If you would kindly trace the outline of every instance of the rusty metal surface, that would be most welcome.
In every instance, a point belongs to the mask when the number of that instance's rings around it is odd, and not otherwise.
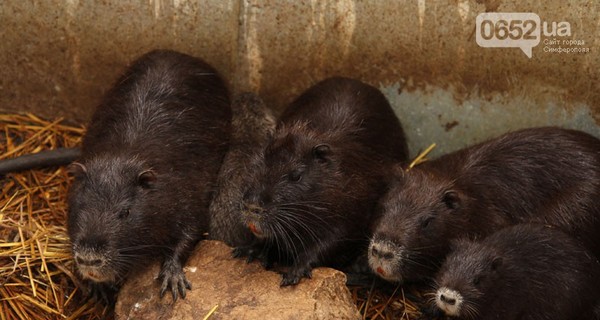
[[[472,0],[361,1],[357,0],[299,1],[268,0],[188,1],[184,0],[106,1],[51,0],[42,2],[6,1],[0,3],[0,66],[0,110],[34,111],[47,116],[62,115],[80,122],[86,120],[101,95],[111,84],[128,61],[151,48],[171,48],[202,57],[219,69],[235,90],[257,90],[272,108],[279,110],[310,85],[328,76],[341,75],[357,78],[382,88],[407,128],[412,154],[434,140],[441,146],[436,152],[446,152],[506,131],[522,127],[553,124],[582,129],[600,137],[600,23],[597,19],[600,5],[598,1]],[[487,12],[532,12],[548,23],[566,21],[570,23],[571,34],[567,39],[582,40],[591,52],[572,54],[544,52],[544,42],[533,48],[533,56],[530,60],[518,48],[481,48],[475,41],[475,16]],[[541,39],[562,39],[549,36]]]
[[[109,88],[128,63],[140,54],[155,48],[169,48],[202,57],[227,76],[233,73],[233,61],[237,47],[237,27],[239,3],[233,0],[173,1],[87,1],[71,0],[25,1],[10,0],[0,2],[0,66],[0,110],[31,111],[50,117],[58,115],[78,121],[86,121],[104,91]]]

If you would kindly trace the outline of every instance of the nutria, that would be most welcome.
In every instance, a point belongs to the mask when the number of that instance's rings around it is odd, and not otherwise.
[[[442,156],[435,160],[426,162],[409,170],[397,170],[396,180],[381,201],[382,218],[377,227],[370,245],[369,259],[372,269],[385,279],[392,281],[420,281],[432,276],[448,251],[448,244],[451,239],[465,236],[473,238],[482,237],[506,226],[529,221],[537,221],[558,226],[583,241],[596,256],[600,256],[600,141],[591,135],[579,131],[548,127],[521,130]]]
[[[210,225],[209,238],[223,241],[233,247],[250,245],[253,237],[248,228],[243,224],[241,215],[242,207],[243,188],[248,169],[247,167],[253,154],[263,148],[274,131],[276,123],[275,117],[270,110],[256,94],[250,93],[242,93],[236,97],[232,103],[232,129],[230,146],[221,166],[217,181],[217,192],[209,207]]]
[[[283,275],[281,286],[297,284],[302,277],[310,277],[312,268],[319,266],[341,267],[347,264],[362,252],[366,252],[375,205],[386,186],[384,179],[388,169],[393,163],[405,161],[407,157],[407,147],[401,125],[383,94],[375,88],[356,80],[340,77],[327,79],[311,87],[286,108],[279,119],[273,138],[266,147],[253,158],[248,172],[249,178],[244,197],[244,222],[257,238],[252,246],[236,249],[235,253],[239,256],[259,257],[267,267],[272,262],[291,265]]]
[[[529,224],[522,224],[505,228],[478,242],[463,240],[456,241],[451,252],[442,266],[436,278],[435,306],[448,316],[461,319],[554,319],[559,320],[592,319],[595,305],[600,299],[600,265],[597,259],[577,241],[554,227]]]
[[[106,95],[94,114],[83,140],[81,159],[71,166],[75,179],[69,193],[68,230],[78,274],[103,296],[114,293],[130,273],[137,271],[148,264],[148,260],[159,258],[162,264],[159,276],[161,297],[169,288],[174,298],[186,296],[186,289],[191,289],[182,268],[195,244],[208,229],[208,206],[221,162],[227,149],[230,133],[231,110],[227,90],[222,79],[212,67],[200,59],[172,51],[158,50],[144,55],[134,62]]]

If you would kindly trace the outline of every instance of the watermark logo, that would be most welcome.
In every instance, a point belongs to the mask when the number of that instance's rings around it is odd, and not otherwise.
[[[536,46],[540,43],[541,32],[540,25],[540,17],[534,13],[481,13],[476,18],[476,41],[479,46],[484,47],[509,47],[520,48],[530,59],[532,56],[532,48]]]
[[[527,57],[532,58],[532,48],[540,44],[542,36],[546,37],[543,42],[545,46],[543,51],[549,53],[584,53],[589,52],[589,48],[582,47],[586,43],[582,40],[563,39],[571,36],[571,30],[570,23],[565,21],[549,23],[545,21],[541,21],[540,17],[534,13],[481,13],[476,18],[476,41],[479,46],[489,48],[519,48],[524,52]]]

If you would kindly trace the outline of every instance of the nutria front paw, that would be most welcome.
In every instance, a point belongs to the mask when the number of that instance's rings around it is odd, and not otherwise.
[[[161,270],[159,274],[159,278],[162,282],[160,292],[161,299],[169,288],[171,292],[174,303],[178,298],[180,295],[184,300],[186,296],[186,290],[191,290],[192,288],[191,283],[187,280],[184,272],[180,263],[173,260],[171,260],[164,263]]]
[[[295,285],[299,283],[302,278],[312,278],[312,269],[309,267],[296,268],[292,267],[289,271],[282,274],[282,279],[280,285],[282,287],[286,286]]]
[[[246,257],[246,262],[249,263],[251,262],[260,255],[260,250],[258,250],[253,246],[238,246],[240,247],[235,247],[232,251],[232,256],[235,258],[242,258]]]
[[[86,288],[87,292],[88,299],[91,299],[97,302],[103,303],[105,305],[111,307],[115,305],[116,301],[116,297],[118,290],[119,290],[117,286],[113,284],[92,282],[87,282]]]
[[[267,251],[261,247],[251,246],[240,246],[242,247],[237,247],[232,250],[232,256],[235,258],[241,258],[246,257],[246,262],[250,263],[255,260],[258,260],[264,268],[268,270],[273,267],[273,263],[272,259],[269,259]]]
[[[426,320],[445,319],[444,317],[444,313],[438,308],[434,305],[425,305],[420,308],[421,313],[421,317],[417,319],[422,320]]]

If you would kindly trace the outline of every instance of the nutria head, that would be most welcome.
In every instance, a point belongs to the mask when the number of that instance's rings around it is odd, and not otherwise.
[[[478,243],[466,240],[454,241],[452,246],[453,250],[448,256],[438,274],[435,281],[437,288],[434,298],[436,307],[448,316],[464,319],[476,319],[479,314],[479,308],[488,304],[489,299],[493,299],[494,286],[499,284],[503,267],[503,258],[497,250],[482,243]]]
[[[106,282],[115,283],[121,281],[133,266],[141,263],[140,255],[149,254],[150,246],[141,246],[156,242],[146,240],[150,237],[160,237],[161,233],[151,227],[159,223],[160,212],[147,212],[147,201],[152,197],[157,184],[157,174],[141,161],[135,158],[131,159],[98,156],[75,163],[70,166],[75,178],[69,197],[68,232],[71,240],[73,257],[78,271],[82,278],[96,282]]]
[[[396,174],[396,179],[385,196],[380,201],[381,217],[376,226],[369,248],[369,263],[373,271],[385,280],[396,282],[422,280],[433,275],[448,249],[448,240],[453,238],[454,233],[460,232],[461,228],[466,225],[464,212],[465,198],[463,193],[456,189],[452,182],[416,167],[407,172],[399,170]]]
[[[348,156],[354,146],[351,141],[339,141],[329,134],[317,134],[302,123],[296,123],[290,126],[278,129],[274,138],[264,150],[254,157],[249,169],[248,187],[244,193],[243,206],[243,214],[244,224],[259,238],[265,239],[281,251],[289,253],[293,258],[308,245],[321,242],[325,235],[342,234],[353,229],[354,224],[362,225],[364,212],[356,202],[370,195],[365,194],[366,182],[357,180],[363,173],[356,170],[356,155]],[[353,216],[361,213],[359,219]]]
[[[304,135],[293,130],[277,137],[267,146],[265,150],[255,157],[251,165],[249,188],[245,191],[244,198],[245,217],[249,226],[257,236],[268,236],[278,232],[277,228],[287,228],[295,224],[299,227],[310,222],[304,220],[288,221],[287,218],[295,217],[314,216],[313,219],[318,219],[318,212],[328,211],[324,199],[328,191],[332,186],[330,181],[340,174],[338,170],[339,165],[334,155],[335,150],[326,142],[313,135]]]

